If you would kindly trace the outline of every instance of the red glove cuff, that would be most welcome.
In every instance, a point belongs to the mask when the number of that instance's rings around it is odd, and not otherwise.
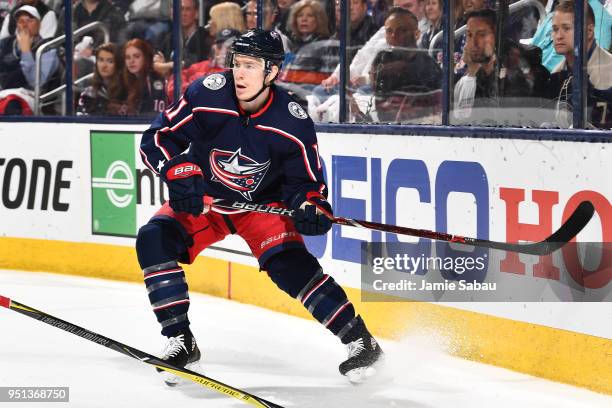
[[[319,211],[330,219],[334,219],[333,213],[330,211],[331,207],[323,195],[317,191],[311,191],[306,194],[306,198],[307,202],[316,207]]]
[[[176,165],[167,170],[166,175],[167,180],[171,181],[172,180],[183,179],[198,175],[204,177],[201,168],[197,165],[193,163],[188,162],[184,162]]]

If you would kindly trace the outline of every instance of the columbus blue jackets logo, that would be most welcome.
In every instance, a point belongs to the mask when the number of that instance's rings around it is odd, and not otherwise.
[[[304,119],[308,118],[306,113],[298,103],[294,102],[290,102],[288,105],[288,109],[291,114],[295,117],[299,119]]]
[[[207,88],[213,90],[217,90],[223,87],[226,83],[226,78],[221,74],[212,74],[208,76],[203,80],[203,85]]]
[[[251,195],[259,186],[266,174],[270,166],[270,160],[264,163],[259,163],[247,156],[242,154],[240,148],[234,152],[215,149],[211,151],[209,156],[210,166],[213,176],[212,180],[222,183],[226,187],[239,193],[248,200],[252,200]]]

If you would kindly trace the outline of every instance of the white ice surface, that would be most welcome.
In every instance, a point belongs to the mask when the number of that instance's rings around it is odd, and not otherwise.
[[[438,339],[412,337],[399,342],[381,341],[387,356],[387,370],[392,379],[376,384],[353,386],[337,373],[337,364],[344,358],[344,349],[334,337],[316,323],[244,304],[193,293],[190,311],[192,327],[203,355],[204,374],[286,407],[416,407],[512,407],[564,408],[569,407],[612,407],[612,397],[449,356],[444,353]],[[103,347],[9,310],[0,308],[0,386],[70,386],[70,403],[15,404],[14,407],[144,407],[148,408],[239,407],[249,406],[192,383],[173,388],[166,388],[152,367]],[[0,270],[0,294],[151,354],[158,354],[163,343],[143,285],[49,274]]]

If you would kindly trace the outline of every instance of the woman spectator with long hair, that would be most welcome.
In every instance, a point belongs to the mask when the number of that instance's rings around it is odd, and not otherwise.
[[[339,55],[338,41],[330,38],[327,15],[321,3],[315,0],[302,0],[292,6],[288,22],[288,27],[291,34],[291,48],[286,58],[284,68],[278,78],[286,84],[280,84],[293,92],[296,98],[304,100],[314,87],[319,84],[331,74],[338,63]]]
[[[319,1],[315,0],[302,0],[292,6],[288,21],[288,29],[290,33],[291,40],[293,44],[292,51],[296,52],[304,45],[320,40],[329,38],[330,36],[328,21],[328,17],[323,7]]]
[[[422,34],[421,41],[421,48],[428,49],[430,45],[431,41],[436,34],[442,30],[441,24],[442,16],[442,0],[425,0],[425,15],[429,23],[429,27],[428,31]]]
[[[106,43],[97,47],[94,54],[96,60],[92,85],[86,88],[81,94],[78,102],[77,113],[84,115],[127,115],[127,106],[125,102],[126,95],[121,82],[121,77],[122,61],[118,46],[113,43]]]
[[[228,2],[224,2],[216,5],[210,9],[209,32],[211,36],[215,37],[217,33],[225,29],[229,29],[236,30],[242,33],[246,31],[246,25],[244,16],[240,7],[236,3]]]
[[[152,48],[146,41],[139,39],[133,39],[125,43],[123,50],[123,55],[125,63],[122,78],[124,85],[127,90],[127,106],[129,115],[153,115],[164,110],[166,106],[166,101],[164,89],[165,85],[164,79],[159,76],[153,69],[153,52]]]

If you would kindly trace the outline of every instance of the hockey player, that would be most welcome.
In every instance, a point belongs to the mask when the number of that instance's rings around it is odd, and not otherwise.
[[[275,32],[253,29],[236,39],[230,51],[230,71],[208,75],[193,82],[179,100],[157,118],[143,136],[140,150],[144,163],[165,181],[169,190],[169,199],[149,222],[139,230],[136,248],[153,311],[162,327],[162,334],[168,337],[163,358],[173,365],[190,368],[200,360],[200,352],[189,326],[188,313],[189,304],[188,287],[183,270],[178,262],[191,264],[201,251],[230,234],[238,234],[246,241],[261,267],[279,288],[300,301],[316,319],[347,345],[349,356],[338,368],[352,382],[359,382],[376,372],[375,363],[383,359],[382,351],[342,289],[331,276],[324,273],[316,258],[307,251],[301,235],[324,235],[331,227],[332,208],[326,199],[327,189],[322,173],[313,121],[288,94],[273,84],[284,58],[284,50],[280,36]],[[296,208],[294,220],[278,215],[222,210],[210,206],[208,197],[222,198]],[[168,385],[175,385],[179,379],[168,375],[165,380]]]

